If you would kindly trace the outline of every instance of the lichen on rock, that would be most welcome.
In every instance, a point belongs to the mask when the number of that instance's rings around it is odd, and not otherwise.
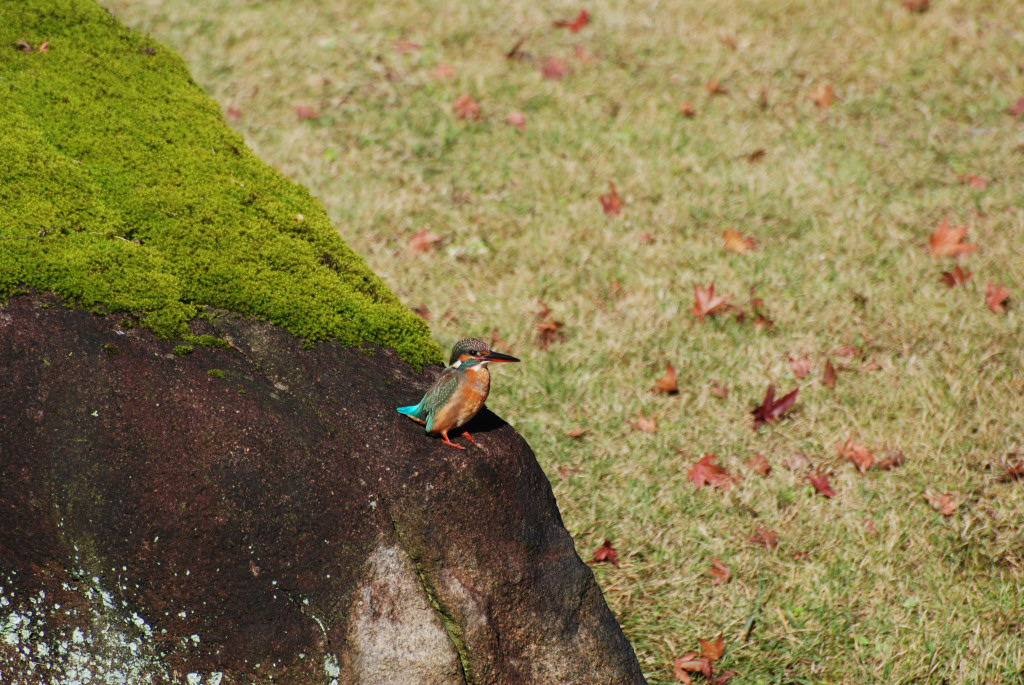
[[[0,151],[0,301],[29,288],[50,292],[91,311],[134,314],[143,326],[166,338],[189,338],[189,325],[208,305],[266,319],[308,341],[332,338],[350,347],[365,341],[396,349],[404,360],[418,367],[442,358],[424,323],[406,308],[344,243],[317,202],[305,190],[256,158],[239,135],[225,125],[218,106],[194,83],[181,59],[169,49],[127,29],[91,0],[0,0]]]

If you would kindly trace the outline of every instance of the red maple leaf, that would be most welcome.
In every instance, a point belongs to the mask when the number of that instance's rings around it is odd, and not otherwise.
[[[776,532],[759,526],[755,527],[755,533],[747,538],[748,542],[765,546],[768,550],[775,550],[778,546],[778,536]]]
[[[808,473],[807,479],[817,492],[827,498],[831,498],[837,494],[835,490],[830,487],[829,482],[829,474],[818,471]]]
[[[774,384],[769,384],[763,403],[751,411],[754,417],[754,426],[755,430],[763,424],[777,421],[794,406],[799,390],[799,386],[776,401]]]
[[[967,232],[968,226],[950,227],[947,218],[939,225],[931,235],[929,243],[932,254],[937,257],[954,256],[968,253],[979,248],[976,244],[961,243]]]
[[[974,190],[986,190],[990,182],[987,178],[974,175],[961,174],[956,178],[961,182],[967,185]]]
[[[930,0],[905,0],[902,4],[904,8],[913,13],[925,13],[930,7]]]
[[[520,111],[512,111],[507,115],[505,122],[510,125],[511,125],[523,132],[526,128],[526,121],[527,119],[526,114]]]
[[[480,118],[481,109],[478,103],[468,94],[463,93],[453,101],[453,108],[456,118],[475,120]]]
[[[615,567],[619,568],[618,556],[617,552],[612,546],[609,539],[605,539],[604,543],[596,549],[593,556],[592,563],[607,561],[614,565]]]
[[[304,105],[293,106],[299,121],[308,120],[315,120],[319,119],[319,113],[314,108]]]
[[[707,288],[703,288],[695,284],[693,285],[694,295],[694,304],[690,311],[703,323],[704,317],[719,313],[726,304],[731,295],[716,296],[714,292],[714,283],[712,282]]]
[[[1012,104],[1008,109],[1008,111],[1011,115],[1019,117],[1024,115],[1024,97],[1021,97]]]
[[[832,364],[830,359],[827,358],[823,373],[822,380],[823,385],[828,388],[834,388],[837,382],[837,374],[836,370]]]
[[[708,484],[723,490],[731,490],[737,478],[728,474],[724,468],[712,463],[718,456],[709,453],[700,458],[691,468],[688,473],[687,478],[695,484],[698,489]]]
[[[408,243],[409,249],[414,252],[429,252],[432,248],[433,244],[440,241],[441,237],[425,228],[423,228],[412,236]]]
[[[572,72],[567,60],[553,57],[548,57],[544,64],[540,67],[540,71],[543,77],[554,80],[560,80]]]
[[[611,216],[617,216],[622,214],[622,202],[619,196],[614,182],[609,181],[609,185],[610,189],[609,193],[600,195],[599,200],[605,214]]]
[[[566,28],[571,32],[575,33],[581,30],[589,21],[589,12],[583,8],[573,20],[559,19],[554,22],[554,27]]]
[[[940,280],[950,288],[952,288],[958,285],[963,285],[967,280],[971,278],[972,274],[964,271],[958,264],[952,271],[943,271]]]
[[[994,313],[1005,313],[1005,300],[1009,297],[1009,292],[1005,285],[1001,283],[996,285],[990,283],[986,285],[986,293],[985,298],[986,304]]]
[[[704,573],[711,577],[710,585],[722,585],[726,584],[731,580],[732,574],[729,568],[723,564],[719,559],[711,559],[712,567]]]
[[[836,448],[840,456],[852,462],[862,474],[875,465],[875,458],[869,448],[864,445],[854,443],[852,436],[843,443],[837,443]]]
[[[668,362],[664,375],[655,382],[655,391],[662,392],[668,394],[678,394],[678,376],[676,371],[672,365]]]

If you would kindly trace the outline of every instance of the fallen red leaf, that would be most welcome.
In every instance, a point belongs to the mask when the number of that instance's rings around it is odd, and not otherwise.
[[[772,423],[778,420],[793,407],[799,391],[799,387],[786,394],[778,400],[775,400],[775,389],[774,384],[769,384],[764,400],[760,406],[754,408],[751,412],[754,417],[754,426],[755,430],[763,424]]]
[[[664,375],[655,381],[655,389],[659,392],[670,394],[674,394],[678,393],[678,379],[677,372],[671,364],[667,363]]]
[[[657,429],[657,423],[655,417],[644,417],[642,413],[638,411],[637,420],[629,424],[637,430],[648,433],[654,433]]]
[[[959,504],[959,498],[955,495],[951,493],[944,493],[936,495],[925,491],[924,497],[929,504],[937,511],[943,515],[948,517],[954,514]]]
[[[418,316],[425,321],[429,321],[431,319],[431,315],[428,309],[425,304],[422,304],[412,310],[416,313]]]
[[[409,41],[396,41],[394,44],[395,51],[399,54],[403,54],[409,52],[414,52],[421,49],[423,45]]]
[[[1017,100],[1008,108],[1008,112],[1012,115],[1019,117],[1024,115],[1024,97],[1022,97]]]
[[[826,362],[823,373],[822,380],[823,385],[828,388],[835,388],[837,381],[837,373],[829,358]]]
[[[574,428],[569,431],[565,432],[566,437],[577,438],[583,436],[587,431],[587,429],[583,427],[579,426]]]
[[[996,313],[1005,313],[1005,302],[1009,295],[1009,292],[1005,285],[1001,283],[996,285],[990,283],[986,285],[985,302],[989,309]]]
[[[902,452],[886,451],[887,456],[883,459],[876,461],[875,468],[883,470],[888,470],[901,465],[905,462],[905,458]]]
[[[724,634],[719,634],[715,640],[706,640],[702,638],[698,638],[701,649],[701,657],[707,659],[713,663],[719,659],[724,655]]]
[[[409,249],[414,252],[426,252],[430,251],[435,243],[441,240],[441,237],[434,233],[430,232],[426,227],[415,233],[410,239],[408,243]]]
[[[563,479],[567,479],[571,477],[580,473],[580,469],[573,467],[563,467],[558,470],[559,476]]]
[[[691,468],[688,473],[687,478],[695,484],[698,489],[706,485],[710,485],[726,491],[732,488],[737,479],[726,472],[724,468],[712,463],[718,456],[709,453],[700,458]]]
[[[717,676],[713,682],[713,685],[725,685],[731,677],[738,674],[738,671],[734,670],[729,670],[723,672]]]
[[[298,105],[293,108],[299,121],[308,120],[315,120],[319,119],[319,113],[314,108],[304,105]]]
[[[752,238],[745,236],[741,233],[730,227],[723,231],[724,249],[743,255],[746,251],[756,248],[756,241]]]
[[[714,395],[721,398],[727,398],[729,393],[729,389],[727,385],[714,382],[713,381],[709,389],[710,394]]]
[[[622,214],[622,202],[619,196],[614,182],[609,181],[609,193],[598,196],[603,211],[606,215],[613,216],[617,216]]]
[[[902,4],[903,7],[909,11],[915,13],[925,13],[930,7],[930,0],[905,0]]]
[[[778,546],[778,536],[776,532],[759,526],[755,527],[755,533],[747,538],[748,541],[765,547],[770,550],[775,550]]]
[[[864,473],[874,465],[875,459],[871,451],[864,445],[854,443],[852,436],[843,443],[837,443],[836,448],[840,456],[854,463],[860,472]]]
[[[723,85],[722,85],[718,78],[711,78],[705,85],[706,91],[711,95],[728,94],[728,89]]]
[[[842,357],[850,358],[858,356],[862,353],[858,348],[850,345],[839,345],[832,350],[831,354]]]
[[[480,118],[481,109],[478,103],[468,94],[463,93],[453,101],[453,108],[456,118],[461,119],[466,119],[475,120]]]
[[[526,130],[526,116],[523,112],[517,111],[513,111],[508,114],[505,120],[506,123],[513,126],[522,131]]]
[[[827,109],[832,105],[836,98],[832,83],[823,83],[818,84],[809,94],[809,98],[816,104],[819,109]]]
[[[610,540],[605,539],[604,543],[595,550],[592,562],[594,563],[606,561],[619,568],[618,553],[611,545]]]
[[[809,356],[806,355],[800,358],[789,358],[789,364],[794,377],[798,379],[804,379],[810,372],[812,364]]]
[[[701,673],[706,678],[711,678],[712,672],[712,666],[711,661],[703,657],[698,657],[696,652],[688,652],[681,657],[677,658],[673,661],[673,672],[676,678],[682,682],[687,683],[692,682],[687,673]]]
[[[678,113],[684,116],[689,118],[694,116],[696,112],[693,104],[689,101],[684,101],[679,104],[678,109]]]
[[[733,50],[737,50],[738,46],[737,42],[735,37],[730,35],[719,35],[718,40],[721,44]]]
[[[952,288],[958,285],[963,285],[967,280],[971,278],[972,274],[964,271],[959,265],[956,265],[952,271],[943,271],[940,280],[947,285],[947,287]]]
[[[1024,480],[1024,458],[1008,459],[1005,471],[1000,475],[999,480],[1006,482],[1011,481],[1019,481]]]
[[[575,33],[581,30],[589,21],[589,13],[583,8],[573,20],[560,19],[554,22],[554,27],[566,28],[571,32]]]
[[[760,148],[755,150],[747,155],[747,161],[750,163],[757,163],[763,161],[766,155],[766,151],[764,148]]]
[[[829,474],[816,471],[809,473],[807,477],[810,483],[818,493],[827,498],[834,497],[837,493],[829,484]]]
[[[730,582],[732,575],[730,569],[717,559],[711,559],[712,567],[704,573],[711,577],[710,585],[723,585]]]
[[[432,73],[432,77],[437,80],[445,80],[455,76],[455,69],[453,65],[445,63],[441,63],[435,67]]]
[[[959,181],[967,185],[972,189],[977,190],[986,190],[990,181],[986,178],[974,175],[961,174],[957,177]]]
[[[49,51],[49,40],[47,39],[42,42],[36,49],[40,53]]]
[[[554,80],[560,80],[572,72],[567,60],[553,57],[549,57],[539,69],[543,77]]]
[[[235,107],[228,107],[225,111],[225,118],[231,121],[240,121],[242,117],[242,113],[241,110]]]
[[[968,226],[950,227],[947,218],[937,227],[930,237],[930,250],[935,257],[954,256],[968,253],[979,248],[976,244],[961,243],[967,232]]]
[[[693,285],[694,295],[694,304],[690,311],[703,323],[704,317],[716,314],[725,306],[731,295],[716,296],[714,292],[714,283],[712,282],[707,288],[703,288],[695,284]]]
[[[766,477],[771,472],[771,466],[764,454],[756,453],[747,460],[747,467],[752,471],[764,477]]]

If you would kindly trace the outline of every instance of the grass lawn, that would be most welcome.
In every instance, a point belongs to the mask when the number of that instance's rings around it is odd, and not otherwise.
[[[497,369],[490,406],[525,434],[549,476],[580,555],[588,562],[606,538],[617,551],[619,566],[596,561],[594,571],[652,683],[674,683],[673,660],[721,633],[725,649],[714,673],[736,672],[729,683],[1012,683],[1024,678],[1024,479],[1013,477],[1024,447],[1024,118],[1008,111],[1024,93],[1024,3],[979,0],[933,0],[927,12],[912,12],[897,0],[833,3],[798,0],[726,0],[591,4],[589,22],[576,32],[552,22],[577,17],[580,4],[420,2],[103,0],[121,19],[179,51],[258,155],[313,191],[347,241],[410,307],[422,307],[442,347],[465,335],[499,338],[524,364]],[[752,430],[752,413],[771,382],[781,394],[800,386],[795,406],[780,420]],[[964,242],[981,247],[958,256],[934,257],[928,240],[942,221],[968,228]],[[903,465],[862,472],[835,447],[852,439],[880,460],[902,453]],[[734,306],[700,320],[691,313],[695,286],[711,285]],[[706,453],[737,480],[697,488],[689,469]],[[547,350],[538,338],[541,299],[562,324]],[[673,396],[650,391],[669,363],[678,371],[679,392]],[[732,228],[757,241],[745,254],[724,249],[723,231]],[[1003,314],[985,306],[989,284],[1009,291]],[[623,213],[606,216],[599,197],[616,186]],[[830,498],[811,488],[807,471],[829,474]],[[972,277],[951,289],[939,279],[957,265]],[[712,559],[729,568],[730,582],[711,584]],[[772,470],[762,477],[747,465],[752,455],[763,454]],[[777,547],[750,540],[758,527],[777,534]],[[838,370],[834,389],[821,380],[826,359]],[[751,311],[752,288],[772,326]],[[654,433],[636,429],[639,415],[657,421]],[[506,120],[513,111],[526,116],[521,129]]]

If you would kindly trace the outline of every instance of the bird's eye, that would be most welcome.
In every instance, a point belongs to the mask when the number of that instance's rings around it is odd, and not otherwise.
[[[471,351],[468,353],[472,356],[480,356],[480,353],[476,351]]]

